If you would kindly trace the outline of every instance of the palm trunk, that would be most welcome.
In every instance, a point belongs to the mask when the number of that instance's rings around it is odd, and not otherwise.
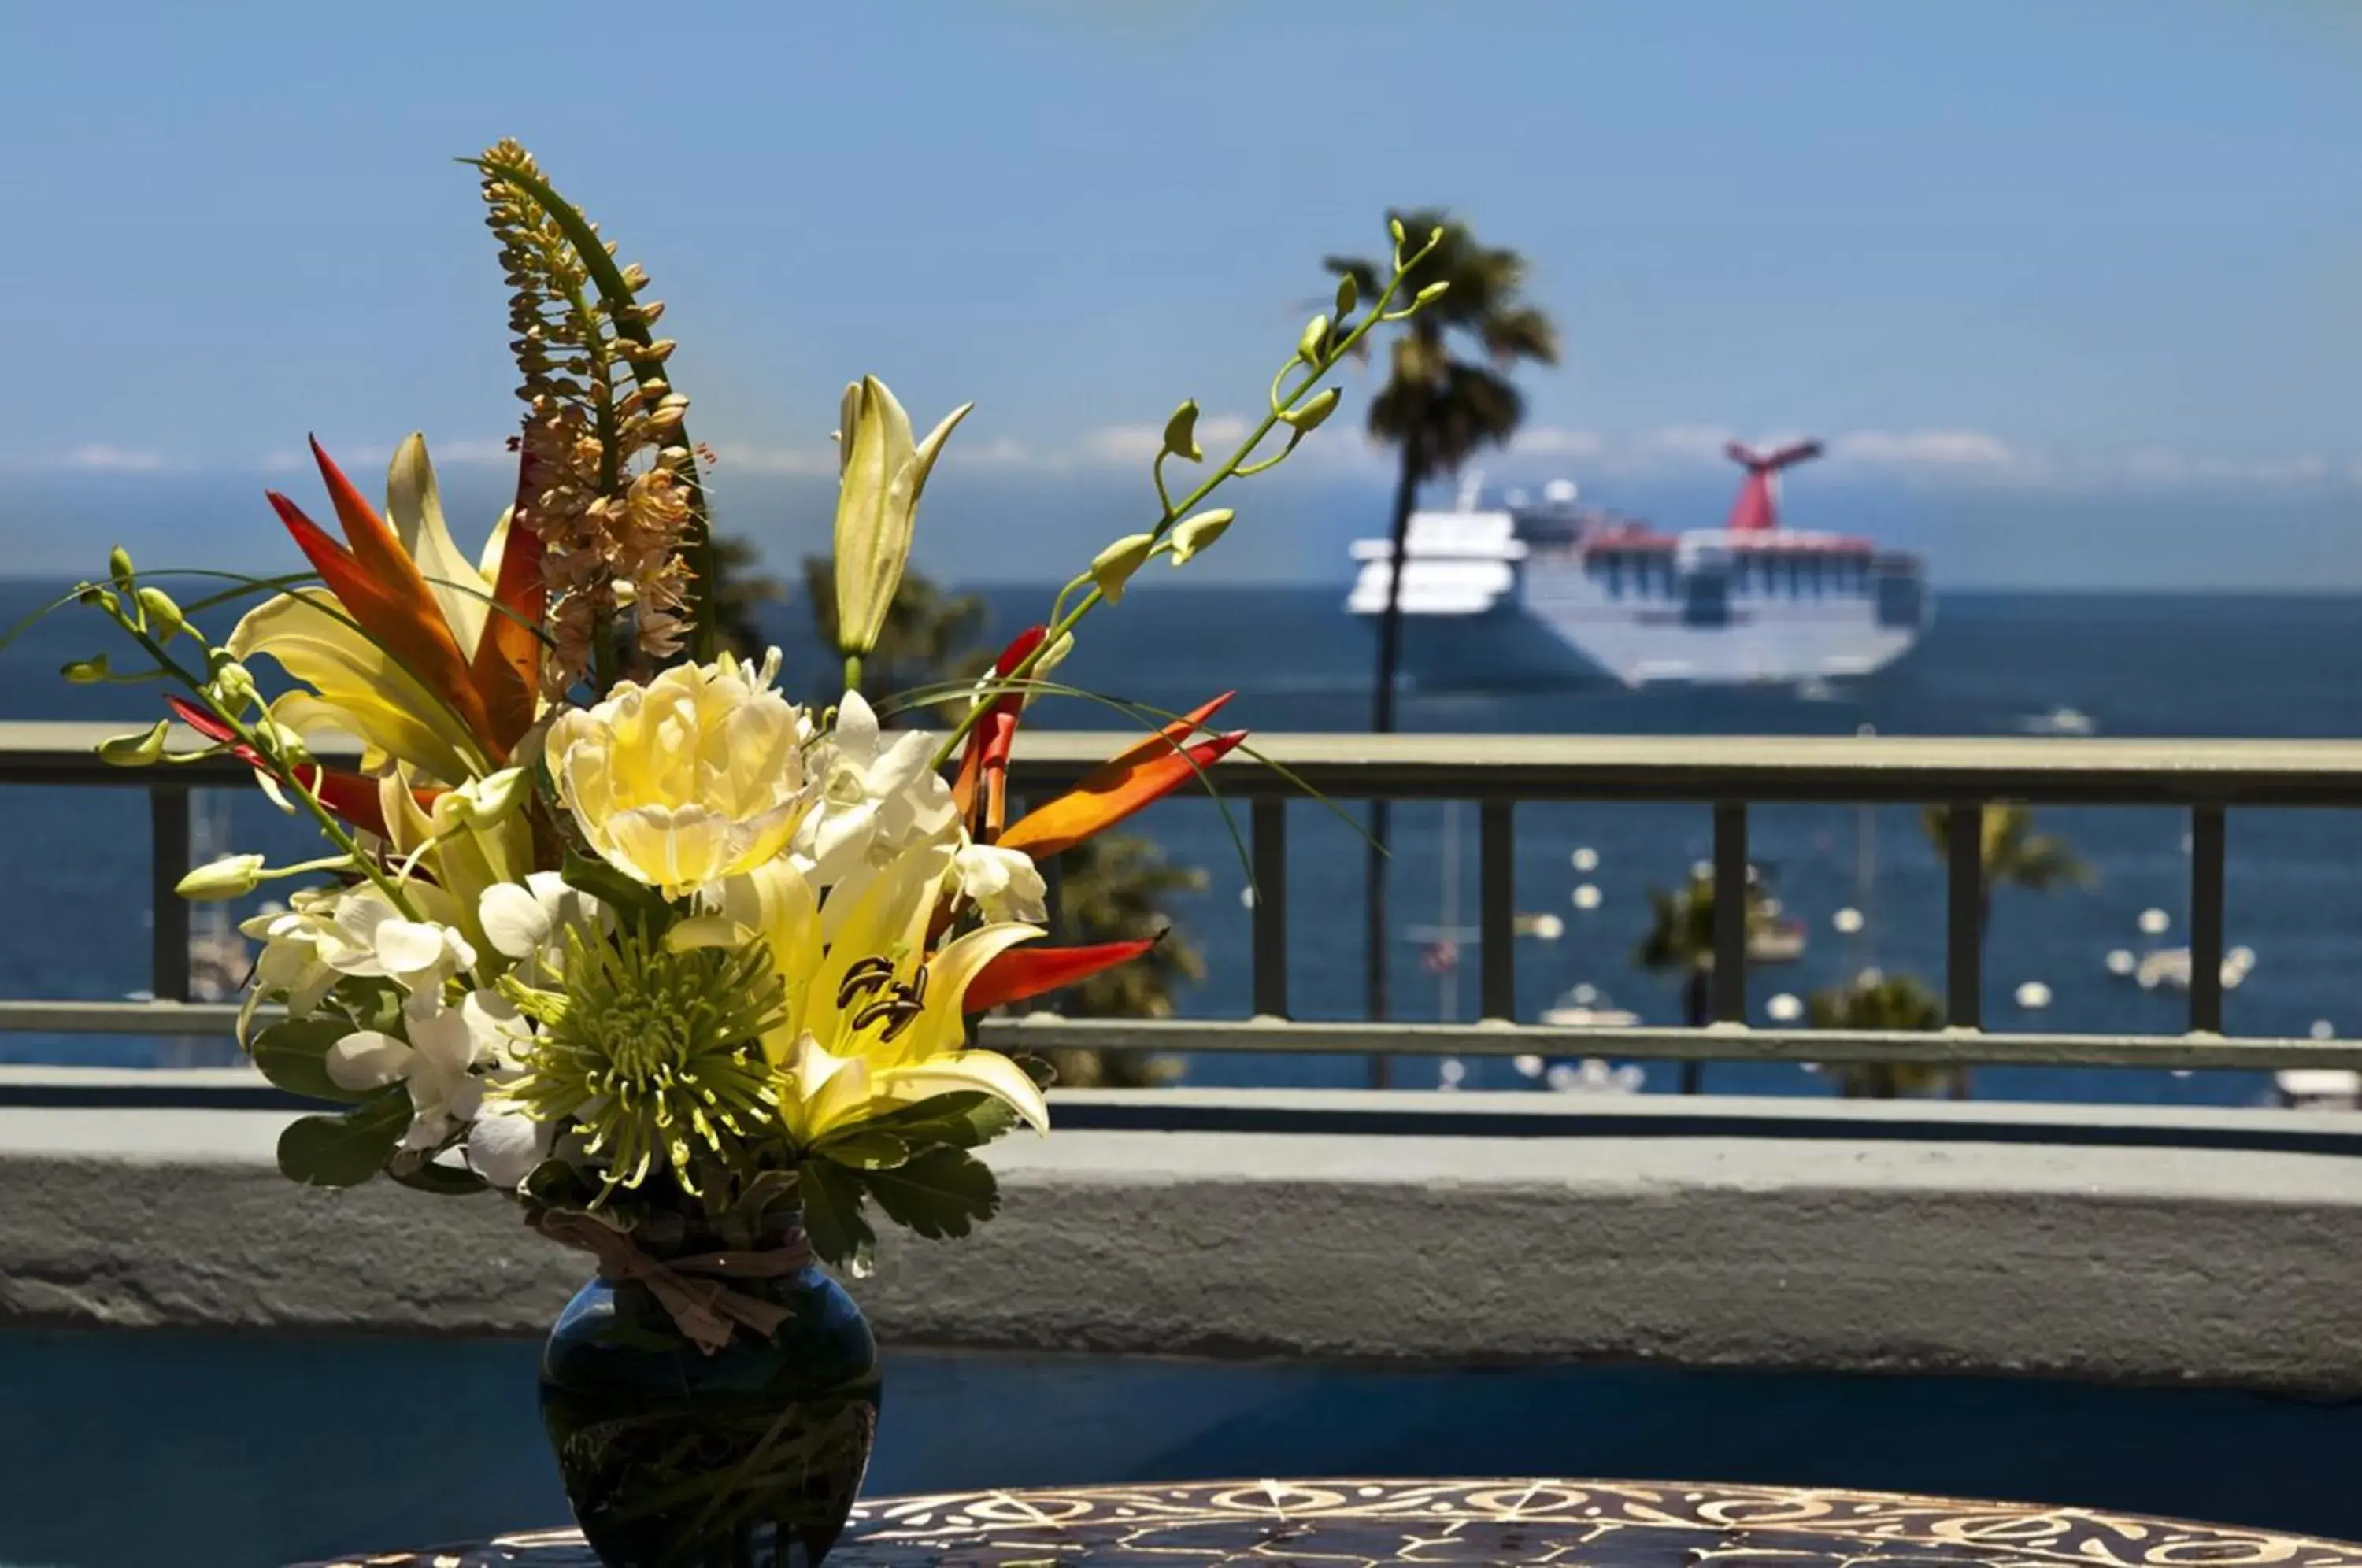
[[[1372,733],[1387,734],[1396,729],[1395,690],[1400,664],[1401,597],[1408,527],[1423,459],[1418,427],[1415,422],[1404,438],[1390,532],[1391,547],[1386,600],[1380,622],[1372,715]],[[1390,803],[1377,799],[1370,803],[1365,878],[1367,899],[1365,974],[1368,1017],[1374,1022],[1389,1018],[1388,955],[1390,943],[1387,889]],[[1373,1087],[1386,1087],[1391,1079],[1389,1058],[1379,1055],[1372,1059]]]
[[[1949,1099],[1965,1101],[1972,1097],[1972,1069],[1966,1065],[1952,1069],[1947,1092]],[[1981,955],[1986,951],[1992,907],[1991,885],[1988,880],[1981,888],[1979,918],[1979,944]]]
[[[1709,971],[1703,966],[1693,965],[1683,987],[1684,1022],[1693,1030],[1703,1030],[1710,1024],[1711,1005]],[[1688,1058],[1681,1063],[1680,1091],[1686,1096],[1701,1093],[1703,1061]]]

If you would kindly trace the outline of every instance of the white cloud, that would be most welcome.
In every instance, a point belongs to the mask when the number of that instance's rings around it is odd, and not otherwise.
[[[2008,443],[1987,433],[1965,429],[1938,429],[1902,433],[1871,430],[1846,433],[1828,443],[1830,458],[1837,461],[1921,472],[1996,474],[2023,469],[2027,459]]]
[[[2105,455],[2070,455],[2032,447],[1970,426],[1938,426],[1916,429],[1861,428],[1827,436],[1825,480],[1870,479],[1936,487],[1988,487],[2070,493],[2195,488],[2362,486],[2362,459],[2308,453],[2267,458],[2229,458],[2150,447]],[[1523,477],[1618,478],[1720,474],[1730,469],[1724,449],[1733,439],[1763,450],[1799,437],[1795,433],[1743,433],[1707,424],[1672,424],[1625,432],[1535,424],[1520,430],[1505,452],[1485,454],[1478,466]],[[949,469],[1022,474],[1143,471],[1162,447],[1163,425],[1122,424],[1101,426],[1054,443],[1009,437],[952,441],[944,459]],[[19,471],[135,474],[177,471],[190,467],[151,448],[90,443],[39,457],[0,461],[0,469]],[[720,473],[826,480],[838,472],[833,444],[792,447],[716,441]],[[1392,450],[1341,424],[1307,441],[1289,461],[1291,469],[1379,474],[1392,471]],[[456,437],[429,443],[437,467],[506,466],[515,460],[505,438]],[[1198,444],[1210,455],[1224,455],[1253,429],[1241,414],[1208,414],[1198,425]],[[390,445],[324,443],[339,465],[357,478],[381,472],[392,453]],[[305,473],[312,468],[308,451],[292,447],[269,451],[255,463],[266,474]],[[1265,441],[1263,456],[1280,450],[1282,432]]]
[[[1909,430],[1850,430],[1825,439],[1828,479],[1873,477],[1936,486],[1987,486],[2062,491],[2195,486],[2300,486],[2343,482],[2362,489],[2362,461],[2341,466],[2317,454],[2262,459],[2231,459],[2148,447],[2112,456],[2071,458],[2023,447],[1990,433],[1962,426]],[[1535,425],[1518,433],[1502,460],[1533,469],[1561,462],[1584,472],[1625,477],[1716,471],[1727,466],[1724,447],[1733,439],[1764,451],[1799,437],[1792,433],[1750,436],[1713,426],[1678,425],[1626,433]]]
[[[1144,466],[1152,463],[1163,446],[1163,425],[1117,425],[1087,433],[1070,461],[1102,467]],[[1195,430],[1201,451],[1233,447],[1249,434],[1251,427],[1245,418],[1235,415],[1201,416]]]
[[[53,466],[69,470],[86,472],[157,472],[172,466],[160,454],[152,450],[127,448],[102,443],[94,443],[77,447],[61,456]]]

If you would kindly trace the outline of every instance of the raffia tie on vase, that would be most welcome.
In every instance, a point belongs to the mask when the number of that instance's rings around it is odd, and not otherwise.
[[[582,1214],[552,1212],[535,1217],[530,1224],[546,1237],[595,1256],[600,1275],[613,1283],[642,1283],[686,1337],[708,1356],[721,1351],[740,1325],[767,1339],[792,1315],[789,1309],[730,1288],[724,1280],[780,1277],[799,1272],[816,1261],[811,1246],[800,1237],[778,1247],[742,1252],[721,1252],[663,1261],[649,1256],[623,1233]]]

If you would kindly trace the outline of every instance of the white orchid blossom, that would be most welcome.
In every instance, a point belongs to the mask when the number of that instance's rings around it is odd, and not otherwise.
[[[513,1005],[492,990],[471,991],[458,1007],[447,1006],[436,989],[414,994],[402,1008],[403,1037],[368,1029],[348,1033],[330,1047],[326,1059],[326,1075],[340,1088],[359,1091],[402,1082],[409,1092],[414,1117],[401,1146],[413,1150],[436,1148],[450,1135],[456,1124],[475,1121],[482,1103],[485,1083],[475,1069],[503,1061],[502,1043],[524,1027]]]
[[[456,928],[456,922],[433,918],[452,902],[447,894],[436,900],[425,895],[440,891],[414,882],[404,891],[430,918],[414,921],[402,914],[380,889],[370,886],[355,889],[338,900],[331,924],[332,939],[320,954],[323,961],[342,976],[391,978],[414,995],[437,995],[444,981],[476,964],[477,953]]]
[[[479,922],[491,946],[502,956],[518,961],[517,978],[529,984],[555,977],[562,961],[566,931],[578,926],[588,932],[612,928],[613,913],[601,900],[568,885],[557,872],[534,872],[521,883],[499,883],[486,889],[478,906]]]
[[[822,784],[817,803],[798,829],[789,852],[816,888],[831,888],[865,866],[882,865],[913,845],[954,834],[958,817],[948,784],[931,766],[933,737],[916,730],[886,740],[875,712],[857,691],[847,690],[839,704],[833,731],[812,749],[808,765]]]
[[[292,893],[287,905],[270,904],[238,926],[241,935],[263,942],[238,1018],[237,1035],[245,1043],[254,1012],[270,995],[283,994],[289,1018],[306,1018],[341,977],[326,960],[326,951],[340,949],[346,944],[334,922],[335,906],[344,895],[342,889],[302,889]]]
[[[1031,857],[1019,851],[972,843],[964,845],[953,857],[952,875],[960,894],[976,904],[988,922],[1037,923],[1047,919],[1046,881]]]

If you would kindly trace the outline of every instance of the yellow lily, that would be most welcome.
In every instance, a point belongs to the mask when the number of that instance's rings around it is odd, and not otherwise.
[[[1041,1091],[1021,1067],[999,1053],[964,1047],[964,1003],[968,987],[994,956],[1044,933],[1035,926],[1008,922],[980,926],[930,955],[924,951],[928,927],[951,856],[951,845],[915,845],[888,865],[833,889],[829,904],[852,901],[843,919],[833,919],[825,944],[817,897],[800,873],[781,859],[726,885],[715,926],[766,941],[786,986],[786,1020],[764,1040],[765,1052],[778,1070],[782,1121],[798,1146],[807,1148],[904,1106],[940,1095],[977,1091],[1004,1102],[1036,1131],[1048,1131],[1048,1110]]]

